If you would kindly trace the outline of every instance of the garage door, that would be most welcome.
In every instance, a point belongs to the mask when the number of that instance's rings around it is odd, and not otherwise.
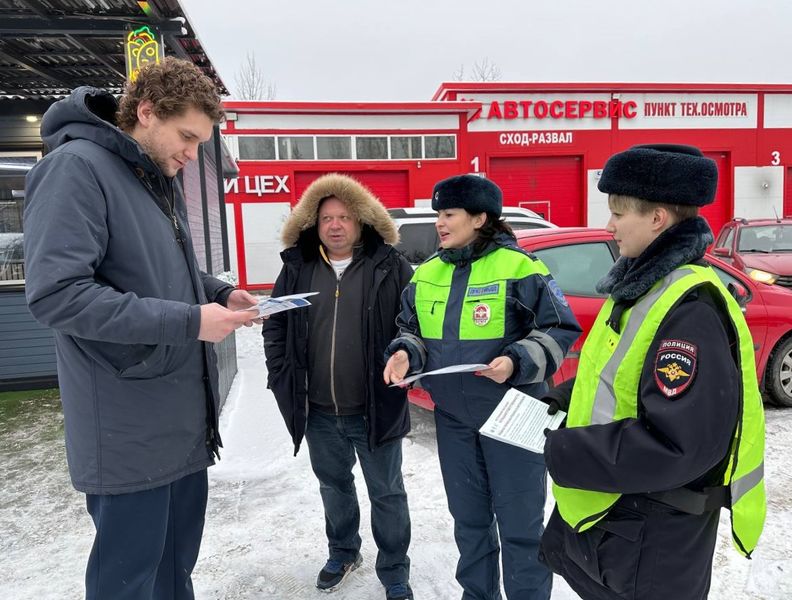
[[[343,172],[358,180],[371,190],[382,202],[387,208],[399,208],[409,206],[408,171],[377,171],[375,172]],[[299,199],[304,191],[313,181],[325,173],[312,171],[310,172],[295,172],[295,198]]]
[[[731,180],[731,174],[728,157],[728,153],[716,152],[705,152],[705,156],[714,160],[717,164],[719,176],[719,180],[714,202],[711,204],[702,208],[700,213],[709,223],[714,235],[716,236],[725,222],[731,220],[733,208],[730,200]]]
[[[489,171],[491,179],[500,186],[504,193],[504,204],[532,209],[540,213],[547,219],[560,226],[583,226],[582,160],[578,156],[565,157],[531,157],[491,158]]]

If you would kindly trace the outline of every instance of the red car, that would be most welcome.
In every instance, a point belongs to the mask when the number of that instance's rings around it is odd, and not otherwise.
[[[524,230],[516,232],[519,245],[537,256],[546,264],[564,293],[583,330],[581,337],[571,349],[554,379],[557,384],[575,375],[581,347],[606,297],[596,292],[595,285],[611,267],[620,254],[612,236],[603,229],[577,228]],[[757,282],[747,274],[708,254],[707,259],[727,286],[731,284],[746,315],[747,322],[753,336],[760,385],[768,398],[780,406],[792,407],[792,291],[779,286]],[[426,408],[432,408],[431,398],[424,390],[410,390],[410,401]]]
[[[779,285],[792,289],[792,219],[734,219],[723,226],[712,249],[713,254],[732,266],[749,274],[753,279],[766,283]]]

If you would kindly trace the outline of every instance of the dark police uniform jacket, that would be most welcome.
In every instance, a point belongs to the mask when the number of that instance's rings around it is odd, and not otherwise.
[[[674,499],[663,492],[684,488],[696,491],[718,484],[723,474],[739,410],[741,384],[735,360],[735,339],[715,296],[705,289],[696,289],[667,314],[646,356],[639,384],[638,417],[584,427],[558,430],[549,434],[545,449],[546,464],[554,481],[561,486],[624,494],[604,519],[583,533],[575,533],[555,509],[544,533],[540,558],[555,572],[561,574],[583,599],[695,600],[707,597],[719,516],[718,509],[692,515],[672,506]],[[694,350],[696,365],[687,376],[670,380],[659,349],[663,341],[687,342]],[[683,263],[675,258],[683,240],[664,239],[665,249],[651,260]],[[657,280],[656,273],[649,268],[648,276]]]

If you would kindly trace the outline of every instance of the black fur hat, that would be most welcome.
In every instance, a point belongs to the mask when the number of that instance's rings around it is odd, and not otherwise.
[[[474,175],[465,174],[444,179],[434,185],[431,208],[436,211],[453,208],[461,208],[473,214],[485,212],[500,218],[502,210],[502,190],[490,180]]]
[[[699,149],[693,146],[669,144],[652,144],[650,145],[638,145],[610,157],[605,166],[598,184],[598,189],[605,193],[629,196],[648,201],[672,204],[703,206],[713,202],[718,181],[718,173],[715,161],[705,157]]]

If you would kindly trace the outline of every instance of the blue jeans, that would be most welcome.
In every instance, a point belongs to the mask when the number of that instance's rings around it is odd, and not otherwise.
[[[96,534],[86,570],[86,600],[190,600],[194,598],[191,574],[199,553],[204,523],[208,486],[206,468],[169,484],[149,490],[119,495],[86,495],[87,509],[95,524]]]
[[[337,416],[310,410],[308,417],[306,436],[312,468],[320,483],[320,491],[324,508],[329,551],[329,558],[345,562],[353,560],[359,552],[362,543],[359,534],[360,513],[352,471],[357,454],[366,484],[371,505],[371,527],[378,550],[376,572],[383,585],[409,581],[410,560],[407,554],[411,536],[411,529],[407,497],[404,489],[401,470],[402,458],[402,439],[392,441],[371,451],[368,446],[367,422],[363,415]]]

